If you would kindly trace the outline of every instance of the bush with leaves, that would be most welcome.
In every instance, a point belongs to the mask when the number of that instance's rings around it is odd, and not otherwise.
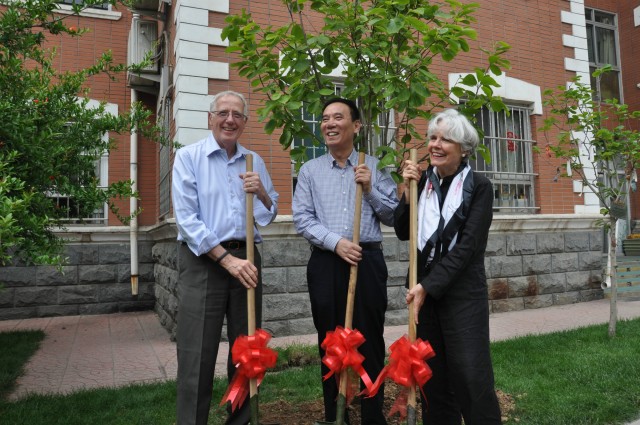
[[[74,72],[59,72],[54,66],[55,52],[45,47],[46,38],[61,35],[79,37],[85,31],[65,25],[65,16],[54,14],[59,5],[54,0],[0,0],[0,123],[0,246],[0,266],[18,259],[31,263],[60,265],[65,260],[61,256],[63,244],[52,230],[64,225],[68,212],[54,203],[48,195],[59,194],[72,198],[77,208],[72,213],[81,217],[87,217],[106,202],[124,223],[131,216],[127,214],[120,215],[113,199],[135,196],[128,181],[111,182],[106,188],[100,188],[96,173],[96,162],[105,152],[114,148],[113,142],[105,138],[105,134],[128,133],[134,129],[151,129],[147,121],[150,113],[137,105],[124,114],[114,115],[107,111],[104,103],[94,106],[89,106],[87,80],[96,75],[105,74],[112,78],[128,68],[114,63],[110,52],[103,53],[91,67]],[[84,8],[105,2],[94,0],[85,0],[82,5],[72,5],[73,10],[76,15]]]

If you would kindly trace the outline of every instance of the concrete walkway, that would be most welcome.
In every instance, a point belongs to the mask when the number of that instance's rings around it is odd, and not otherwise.
[[[19,378],[16,389],[10,398],[15,400],[30,393],[67,393],[81,389],[121,386],[127,384],[159,381],[175,379],[177,368],[175,343],[170,340],[169,335],[161,326],[154,311],[102,315],[76,316],[0,321],[0,332],[24,329],[43,329],[46,335],[41,347],[27,364],[25,375]],[[502,340],[524,335],[546,333],[609,322],[609,299],[582,303],[537,309],[491,314],[490,323],[492,340]],[[316,343],[316,334],[298,336],[273,338],[269,345],[273,347],[290,345],[295,343],[312,344]],[[640,301],[629,301],[620,300],[618,304],[619,318],[624,319],[640,317]],[[408,331],[406,326],[394,326],[385,328],[385,338],[388,346]],[[220,349],[216,371],[217,375],[225,374],[228,344],[222,343]],[[640,419],[632,424],[640,425]]]

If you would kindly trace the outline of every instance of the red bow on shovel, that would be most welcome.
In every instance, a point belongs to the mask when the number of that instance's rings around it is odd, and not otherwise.
[[[259,414],[258,387],[264,376],[266,369],[274,367],[277,359],[277,353],[266,346],[271,337],[266,331],[256,328],[255,288],[247,288],[247,304],[248,336],[237,337],[232,348],[232,359],[237,368],[236,374],[222,400],[221,406],[230,400],[232,407],[232,411],[241,406],[248,395],[250,399],[250,425],[259,425]],[[254,216],[253,209],[254,193],[249,192],[245,193],[246,212],[246,259],[254,265]],[[246,173],[253,172],[253,154],[245,154]]]
[[[237,371],[224,396],[220,404],[223,405],[227,402],[231,402],[232,411],[242,405],[249,393],[249,382],[254,378],[257,382],[257,386],[259,386],[264,376],[267,369],[272,368],[276,365],[277,357],[277,353],[273,350],[267,347],[267,343],[271,339],[271,335],[267,332],[258,328],[252,336],[239,336],[234,343],[232,350],[232,360],[236,365]]]
[[[342,372],[346,371],[350,368],[361,378],[366,388],[363,393],[368,393],[373,387],[373,383],[362,365],[364,358],[356,349],[365,342],[365,338],[359,331],[345,328],[338,326],[334,332],[327,332],[327,335],[321,346],[325,351],[325,355],[321,361],[331,370],[323,377],[325,381],[335,374],[338,378],[338,385],[340,385],[340,379],[343,379]],[[353,394],[347,394],[347,406],[350,402]],[[347,389],[349,387],[347,382]]]
[[[424,385],[432,376],[432,371],[426,363],[427,360],[435,356],[435,352],[429,343],[418,338],[414,342],[410,342],[408,337],[404,335],[390,346],[389,364],[382,370],[372,388],[367,394],[368,398],[375,395],[384,381],[387,377],[391,379],[399,385],[404,387],[396,400],[389,413],[389,417],[398,412],[402,420],[407,416],[407,406],[409,399],[410,389],[417,385],[421,390]]]

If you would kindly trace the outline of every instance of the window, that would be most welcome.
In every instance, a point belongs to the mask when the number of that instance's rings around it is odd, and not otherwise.
[[[494,211],[502,213],[535,213],[536,205],[534,197],[534,181],[532,147],[535,142],[531,139],[530,116],[530,108],[519,106],[508,106],[509,114],[502,112],[493,112],[484,107],[477,117],[477,125],[481,127],[484,133],[484,139],[480,142],[489,148],[491,159],[490,163],[485,162],[482,156],[478,154],[476,158],[469,161],[473,169],[484,174],[492,181],[494,189]]]
[[[616,99],[621,100],[620,79],[620,71],[618,55],[618,45],[617,22],[616,15],[592,9],[585,8],[585,13],[589,62],[591,75],[596,69],[606,65],[611,65],[612,71],[602,75],[599,84],[592,75],[591,80],[591,86],[595,93],[599,96],[599,100],[612,99]]]
[[[54,203],[56,207],[64,211],[66,217],[62,218],[62,221],[68,224],[98,224],[107,225],[107,215],[108,207],[106,203],[94,210],[89,216],[82,217],[82,221],[80,221],[80,204],[72,197],[57,193],[49,193],[48,196]],[[108,187],[108,152],[105,151],[95,163],[95,175],[99,182],[99,187],[104,188]],[[102,137],[106,141],[109,137],[106,135]]]
[[[84,0],[58,0],[58,3],[70,5],[79,4],[77,5],[82,5],[84,4]],[[97,4],[89,6],[89,8],[98,9],[109,10],[109,3],[103,3],[101,4]]]

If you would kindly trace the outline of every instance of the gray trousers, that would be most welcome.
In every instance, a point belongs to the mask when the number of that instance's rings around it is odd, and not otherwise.
[[[177,385],[177,425],[206,425],[212,398],[212,390],[215,367],[223,324],[226,317],[228,339],[231,348],[237,336],[248,334],[247,303],[247,290],[222,267],[214,262],[205,255],[199,257],[193,254],[186,245],[180,243],[179,252],[178,307],[177,326],[177,354],[178,362]],[[256,305],[256,326],[261,327],[262,288],[261,257],[256,248],[254,262],[259,271],[259,283],[255,291]],[[226,423],[236,425],[247,424],[250,420],[249,398],[246,402],[234,412],[230,414]],[[227,367],[228,381],[232,379],[236,369],[231,359],[230,349]],[[233,255],[240,258],[246,258],[246,248],[228,251]]]

